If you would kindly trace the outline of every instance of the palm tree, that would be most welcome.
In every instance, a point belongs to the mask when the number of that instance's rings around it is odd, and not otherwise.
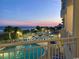
[[[17,31],[21,31],[22,30],[18,27],[14,27],[14,31],[17,32]]]
[[[22,30],[18,27],[14,27],[13,29],[14,31],[14,35],[15,33],[14,38],[17,38],[17,33],[18,31],[22,32]]]
[[[36,29],[39,31],[41,31],[41,27],[40,26],[36,26]]]
[[[6,31],[9,35],[9,39],[16,39],[17,37],[17,31],[21,31],[22,30],[18,27],[6,26],[4,30],[5,33]]]
[[[61,30],[63,28],[63,24],[59,23],[57,26],[57,30]]]
[[[11,37],[12,30],[13,32],[13,27],[11,26],[7,26],[6,28],[5,26],[4,32],[7,32],[9,35],[9,39],[13,39]]]

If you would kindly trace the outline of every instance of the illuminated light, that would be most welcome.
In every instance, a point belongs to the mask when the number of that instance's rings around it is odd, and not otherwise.
[[[19,30],[18,32],[17,30],[17,34],[20,34]]]
[[[1,54],[0,54],[1,57],[3,55]]]
[[[50,31],[49,34],[51,33]]]
[[[61,36],[60,32],[58,35],[59,39]]]

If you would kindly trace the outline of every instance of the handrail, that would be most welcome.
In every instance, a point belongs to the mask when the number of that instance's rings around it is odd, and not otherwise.
[[[21,41],[12,43],[8,43],[0,44],[0,48],[4,47],[13,46],[22,45],[26,44],[29,45],[27,44],[39,43],[46,42],[57,41],[61,41],[65,42],[70,43],[66,41],[68,40],[66,39],[69,39],[71,42],[72,38],[74,40],[75,39],[79,39],[79,38],[73,37],[69,37],[69,38],[53,38],[56,40],[47,39],[49,40],[35,40],[25,41]]]

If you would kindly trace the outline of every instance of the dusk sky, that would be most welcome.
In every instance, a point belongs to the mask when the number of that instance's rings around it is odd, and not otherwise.
[[[60,17],[61,4],[61,0],[0,0],[0,25],[17,25],[28,26],[26,25],[31,26],[38,26],[36,25],[43,26],[54,26],[61,22]]]

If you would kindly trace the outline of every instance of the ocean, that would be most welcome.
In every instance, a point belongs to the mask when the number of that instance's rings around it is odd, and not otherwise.
[[[35,26],[16,26],[22,29],[23,30],[30,30],[35,28]],[[6,26],[0,26],[0,32],[4,32],[3,31]]]

